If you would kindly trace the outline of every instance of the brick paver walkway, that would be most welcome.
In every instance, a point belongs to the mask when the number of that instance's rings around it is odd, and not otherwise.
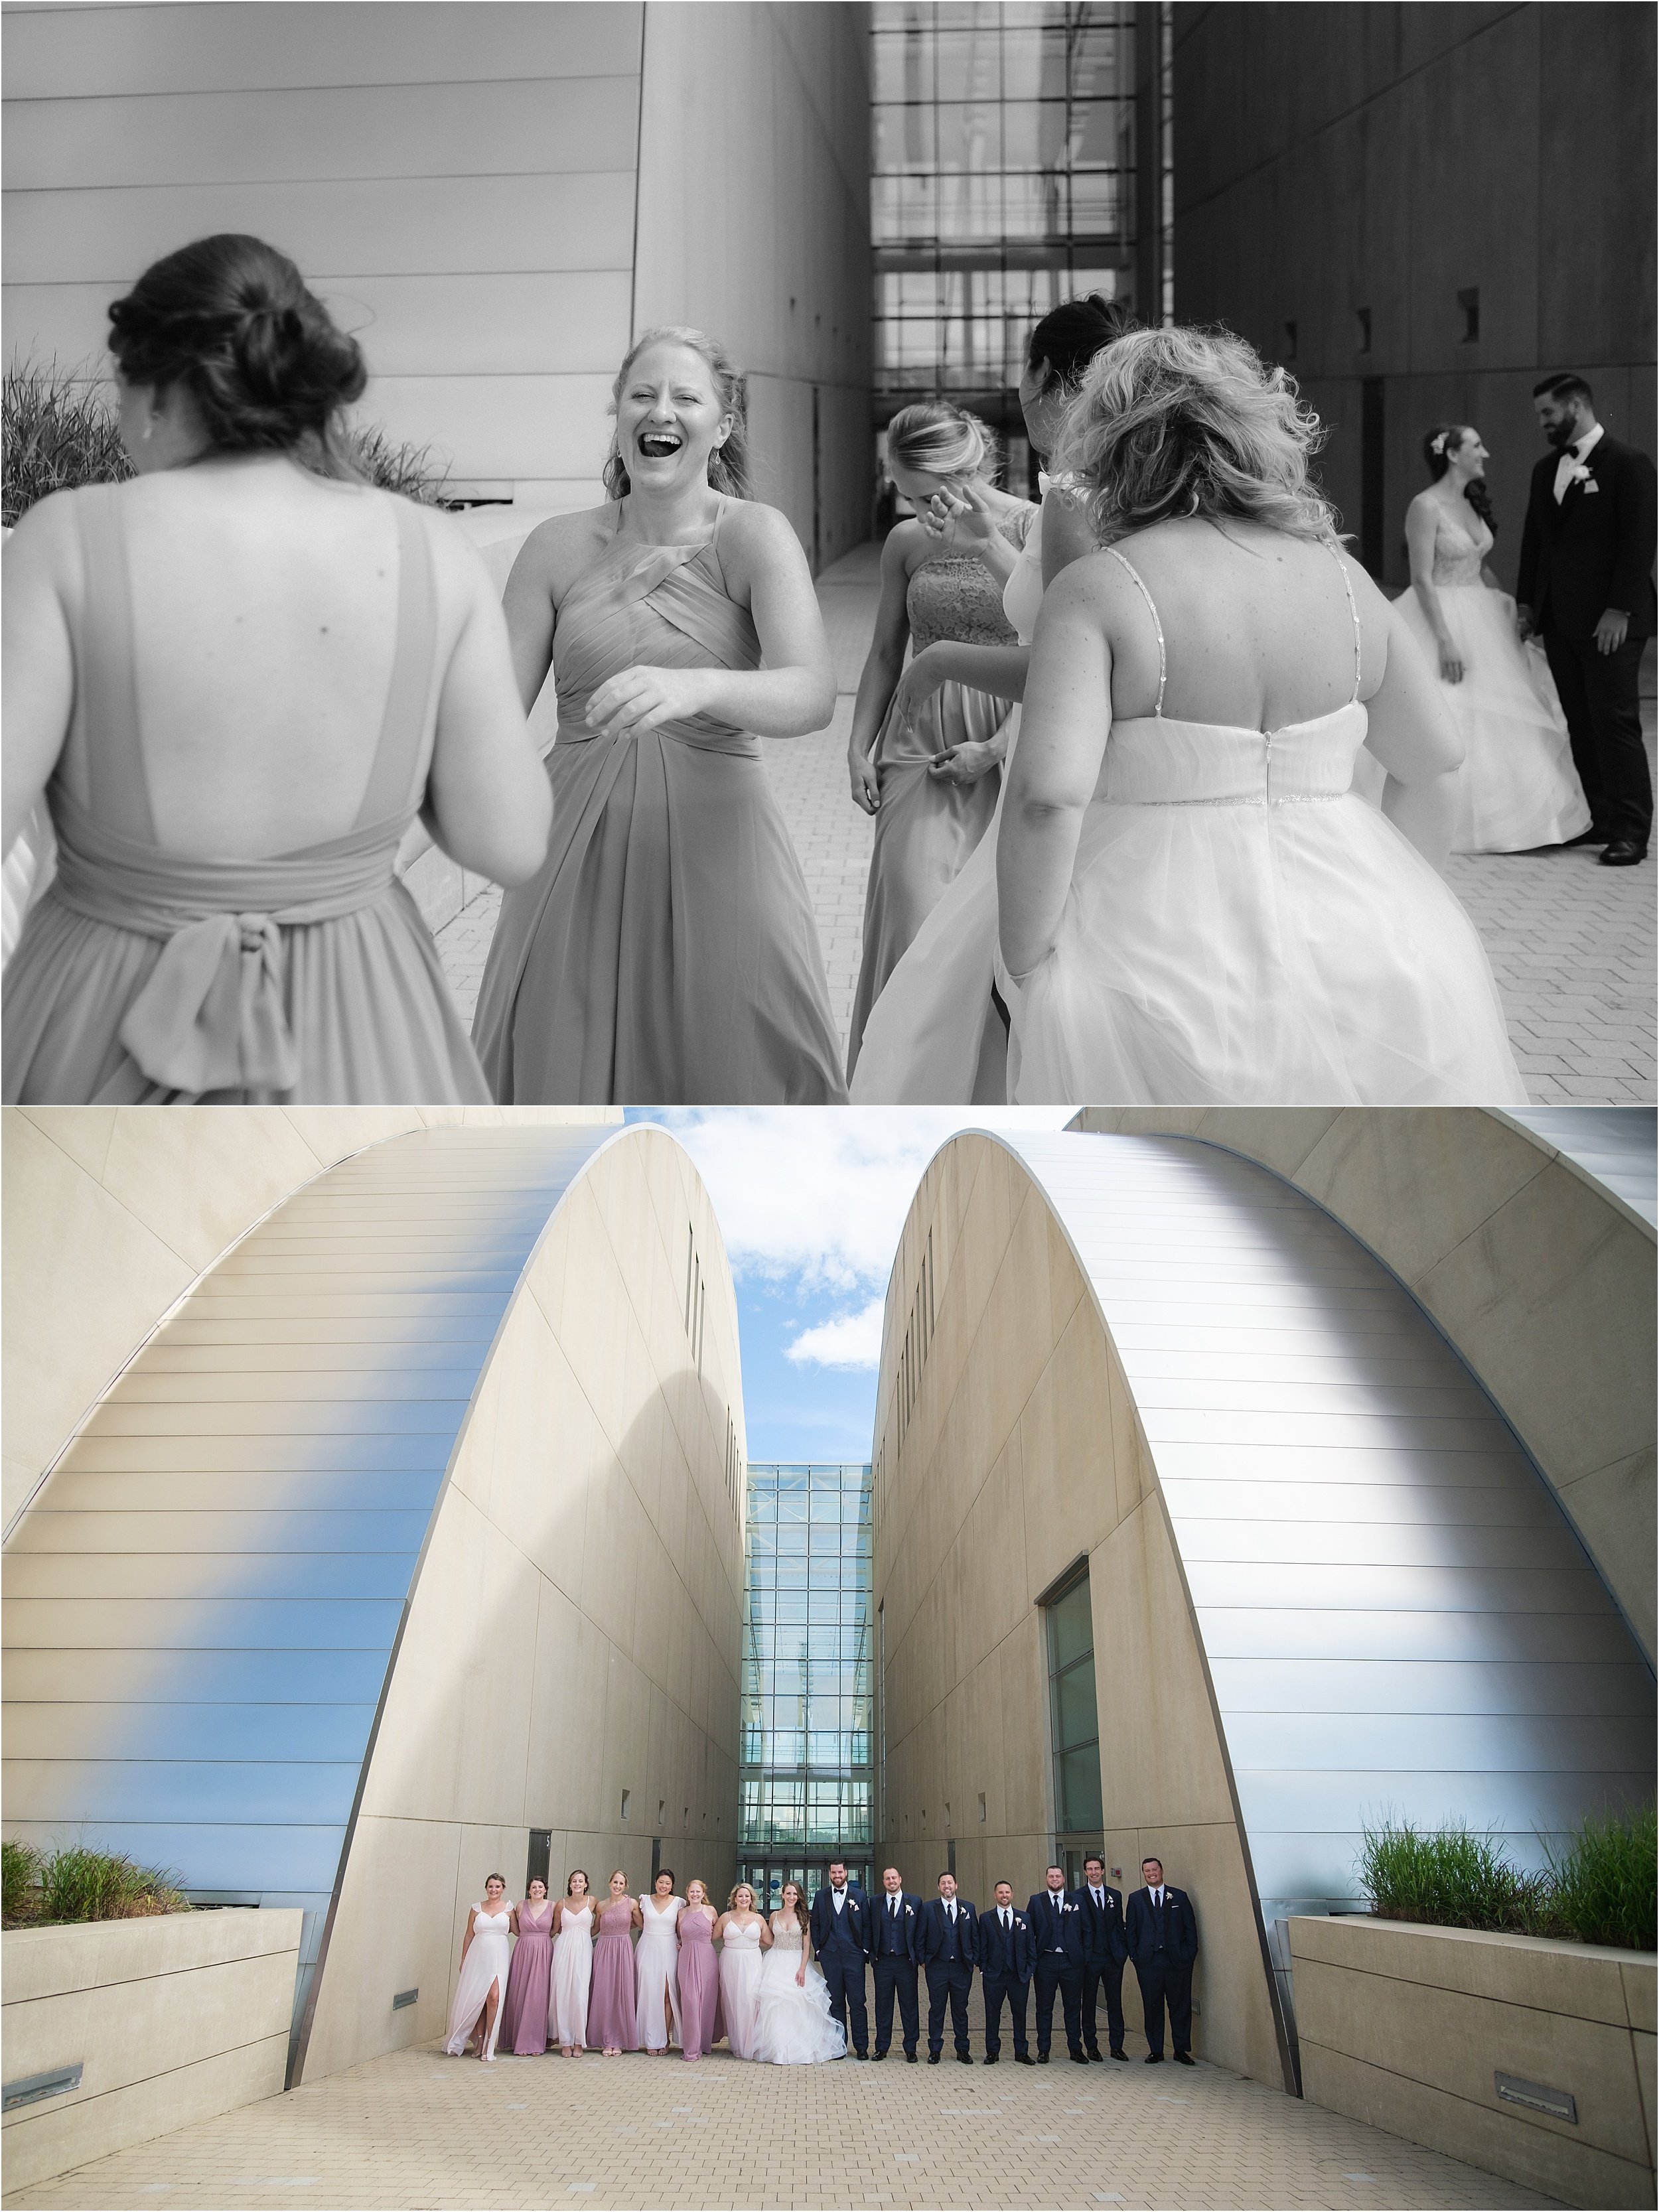
[[[1534,1103],[1653,1102],[1659,1094],[1659,1037],[1656,1034],[1656,866],[1604,870],[1594,848],[1453,858],[1447,878],[1473,917],[1493,963],[1515,1050]],[[817,919],[836,1018],[845,1040],[860,960],[862,912],[874,824],[851,804],[844,758],[854,698],[878,599],[879,548],[860,547],[820,576],[817,591],[837,667],[838,705],[830,728],[810,738],[766,744],[767,767],[802,863]],[[493,889],[475,899],[437,938],[446,974],[470,1022],[500,897]],[[1643,710],[1652,755],[1655,713],[1650,672]]]
[[[387,2056],[301,2090],[185,2129],[3,2199],[8,2207],[623,2207],[1015,2206],[1545,2208],[1556,2201],[1212,2066],[1015,2069],[1006,2052],[999,2071],[888,2063],[782,2068],[739,2063],[720,2053],[692,2069],[676,2058],[447,2060],[432,2047]]]

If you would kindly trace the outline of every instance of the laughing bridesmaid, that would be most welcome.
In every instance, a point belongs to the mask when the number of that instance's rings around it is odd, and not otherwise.
[[[704,1883],[697,1878],[688,1882],[685,1908],[679,1917],[678,1927],[682,2049],[685,2060],[695,2061],[705,2056],[723,2036],[719,1968],[713,1940],[717,1915]]]

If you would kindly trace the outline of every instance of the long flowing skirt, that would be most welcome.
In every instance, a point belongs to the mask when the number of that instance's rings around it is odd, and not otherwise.
[[[1093,804],[1086,813],[1055,947],[1013,997],[1010,1096],[1020,1103],[1126,1104],[1525,1103],[1487,955],[1462,907],[1431,867],[1388,820],[1352,793],[1328,802],[1267,806]]]
[[[1464,742],[1465,759],[1458,777],[1459,809],[1452,849],[1468,853],[1519,851],[1562,842],[1589,826],[1590,816],[1572,761],[1567,725],[1541,649],[1522,647],[1516,630],[1516,603],[1509,595],[1483,586],[1438,586],[1440,605],[1465,671],[1458,684],[1440,683],[1440,693]],[[1438,645],[1414,591],[1398,602],[1402,617],[1431,669],[1438,674]]]
[[[561,2045],[579,2050],[586,2046],[594,1944],[589,1929],[584,1923],[562,1929],[554,1942],[550,2032]]]
[[[825,1979],[816,1963],[808,1965],[803,1986],[794,1979],[799,1966],[800,1951],[775,1946],[764,1955],[760,1982],[754,2051],[756,2059],[778,2064],[817,2063],[844,2057],[847,2045],[845,2031],[834,2021]]]
[[[532,882],[506,894],[481,990],[473,1032],[489,1085],[501,1103],[671,1104],[844,1103],[845,1092],[821,949],[805,882],[758,751],[720,751],[651,732],[639,737],[558,741],[548,757],[556,822],[549,857]]]
[[[705,2057],[725,2035],[718,1956],[710,1942],[693,1940],[681,1944],[678,1965],[681,2047],[686,2059]]]
[[[665,2050],[671,2041],[683,2043],[678,1974],[678,1951],[673,1919],[663,1915],[660,1931],[653,1929],[653,1908],[647,1903],[642,1905],[646,1923],[635,1948],[636,2015],[640,2046],[647,2051]]]
[[[595,1943],[586,2037],[587,2045],[603,2050],[634,2050],[638,2048],[633,1948],[628,1934],[602,1931]]]
[[[891,746],[886,725],[874,746],[880,790],[864,915],[861,962],[850,1028],[848,1067],[851,1084],[870,1011],[917,933],[985,835],[996,811],[1000,776],[995,769],[966,787],[940,782],[929,773],[929,763],[955,744],[990,739],[1011,711],[1009,703],[948,681],[928,697],[898,751]]]
[[[722,1945],[720,1960],[720,1999],[728,2045],[734,2057],[745,2060],[755,2057],[763,1956],[758,1948],[744,1947],[729,1950]]]
[[[513,1954],[502,2007],[500,2033],[501,2042],[516,2056],[539,2055],[547,2049],[552,1967],[551,1932],[545,1929],[520,1934]]]
[[[460,2055],[480,2023],[492,1984],[504,1995],[509,1976],[510,1941],[506,1930],[488,1929],[476,1931],[460,1969],[456,1993],[450,2013],[445,2051],[450,2055]],[[500,2037],[502,2013],[498,2004],[483,2055],[493,2057]]]

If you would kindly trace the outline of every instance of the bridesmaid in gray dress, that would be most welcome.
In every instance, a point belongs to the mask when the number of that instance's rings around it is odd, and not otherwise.
[[[505,884],[528,876],[546,850],[550,803],[514,691],[504,626],[483,567],[446,517],[362,484],[337,456],[333,424],[365,380],[362,358],[284,257],[255,238],[201,240],[154,265],[110,312],[123,434],[136,478],[53,495],[27,512],[5,550],[4,848],[45,791],[58,839],[58,874],[29,915],[6,977],[4,1095],[9,1102],[481,1102],[489,1094],[446,988],[431,937],[393,867],[401,839],[419,809],[454,859]]]
[[[988,647],[1017,656],[1019,640],[1004,614],[1001,594],[1037,509],[986,483],[996,457],[984,425],[945,401],[903,409],[889,427],[888,471],[896,487],[917,507],[917,519],[897,525],[883,547],[883,598],[858,693],[848,751],[854,802],[875,815],[876,827],[866,894],[860,968],[849,1036],[848,1074],[851,1083],[870,1010],[895,967],[985,832],[994,815],[1012,698],[939,673],[951,647]],[[939,528],[933,509],[964,485],[974,486],[974,507],[991,535],[958,545],[955,514]]]
[[[473,1035],[495,1096],[503,1103],[839,1103],[845,1097],[819,941],[801,870],[767,779],[760,741],[820,730],[834,711],[834,672],[806,563],[786,517],[748,497],[742,378],[715,342],[694,330],[649,331],[632,349],[613,386],[617,422],[604,508],[551,518],[530,535],[509,576],[505,604],[522,698],[528,709],[552,668],[559,722],[547,763],[558,823],[545,863],[530,884],[506,898],[480,994]]]

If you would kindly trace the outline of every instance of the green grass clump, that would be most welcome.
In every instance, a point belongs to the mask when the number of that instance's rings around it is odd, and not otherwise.
[[[379,426],[370,424],[349,427],[339,441],[345,458],[359,476],[376,487],[422,504],[441,505],[447,483],[447,471],[434,460],[431,447],[391,441]]]
[[[22,1923],[33,1917],[38,1903],[40,1855],[33,1846],[19,1841],[6,1839],[0,1843],[0,1920],[8,1927]]]
[[[6,1927],[55,1925],[153,1916],[191,1909],[167,1872],[139,1866],[127,1856],[99,1851],[79,1844],[61,1846],[49,1854],[21,1842],[3,1841],[3,1921]]]
[[[1639,1813],[1586,1819],[1564,1853],[1551,1856],[1551,1869],[1559,1908],[1565,1920],[1584,1942],[1648,1951],[1656,1949],[1656,1894],[1659,1888],[1659,1867],[1656,1853],[1656,1808],[1650,1805]]]
[[[33,505],[56,490],[126,479],[134,473],[120,441],[115,414],[105,388],[88,365],[64,370],[55,362],[15,362],[5,369],[0,392],[0,519],[9,528]]]

